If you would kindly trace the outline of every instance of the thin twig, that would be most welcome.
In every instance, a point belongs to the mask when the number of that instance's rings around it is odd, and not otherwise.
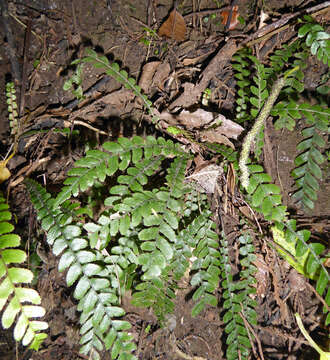
[[[263,352],[261,343],[259,338],[252,327],[245,318],[241,311],[239,314],[241,317],[244,323],[246,328],[249,330],[248,333],[248,335],[250,330],[251,332],[255,338],[257,342],[259,354],[262,360],[264,360]],[[252,345],[252,342],[251,343]]]
[[[19,109],[19,115],[21,118],[24,114],[25,100],[25,94],[27,79],[28,54],[29,52],[31,37],[32,18],[29,18],[25,32],[24,44],[23,57],[23,66],[22,77],[20,94]]]

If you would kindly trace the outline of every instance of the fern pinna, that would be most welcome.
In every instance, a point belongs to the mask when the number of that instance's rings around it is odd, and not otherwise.
[[[1,324],[4,329],[10,328],[15,321],[14,334],[15,341],[21,341],[24,346],[30,345],[30,348],[37,350],[42,342],[48,335],[39,331],[48,329],[48,323],[35,319],[43,317],[45,313],[45,309],[40,306],[41,299],[37,291],[24,285],[32,283],[33,273],[29,270],[17,265],[25,262],[27,256],[24,251],[17,248],[20,244],[20,237],[13,233],[14,227],[10,222],[12,216],[8,206],[2,194],[0,192],[0,276],[1,280],[0,289],[0,310],[2,312]]]

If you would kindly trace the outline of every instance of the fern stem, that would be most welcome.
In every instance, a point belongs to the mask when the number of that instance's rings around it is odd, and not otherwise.
[[[248,160],[249,155],[252,144],[256,136],[259,132],[262,126],[269,115],[272,108],[281,90],[285,84],[286,77],[278,79],[273,86],[270,94],[254,124],[252,128],[246,136],[243,143],[239,164],[240,169],[241,173],[241,178],[240,178],[242,185],[246,190],[249,184],[249,173],[248,168],[246,164]]]

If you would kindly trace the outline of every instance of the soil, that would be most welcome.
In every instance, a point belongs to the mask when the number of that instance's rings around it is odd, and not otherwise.
[[[212,97],[208,111],[221,113],[234,121],[234,100],[237,89],[229,62],[237,44],[256,30],[262,2],[263,11],[270,16],[268,23],[323,2],[298,0],[234,1],[245,24],[240,23],[231,31],[226,31],[220,12],[228,6],[228,1],[190,0],[179,1],[177,9],[183,15],[188,30],[184,41],[162,38],[147,31],[151,28],[157,30],[167,17],[173,7],[173,0],[140,1],[136,0],[40,0],[20,1],[7,1],[11,15],[8,20],[13,33],[18,68],[22,73],[25,51],[26,79],[23,85],[25,104],[21,116],[27,129],[42,130],[20,141],[18,152],[8,165],[13,176],[2,185],[2,190],[8,193],[10,207],[16,219],[16,231],[21,237],[30,256],[29,263],[37,275],[35,285],[41,296],[49,326],[48,337],[37,354],[13,342],[12,329],[0,331],[0,359],[62,360],[87,358],[79,354],[79,318],[72,290],[65,285],[65,274],[57,272],[57,259],[52,255],[38,224],[23,182],[24,176],[29,176],[46,185],[49,192],[58,192],[67,172],[88,146],[96,146],[108,139],[135,134],[159,134],[132,95],[114,80],[107,80],[97,88],[97,92],[77,109],[68,106],[74,99],[72,92],[63,90],[64,82],[75,72],[71,62],[84,54],[85,48],[91,47],[117,62],[135,78],[160,112],[182,108],[195,110],[193,85],[205,81],[212,90]],[[327,329],[322,327],[322,305],[305,279],[288,266],[281,258],[264,243],[258,246],[259,275],[257,279],[258,325],[254,330],[260,341],[265,359],[317,359],[318,355],[307,343],[297,327],[293,314],[298,310],[303,315],[304,323],[318,343],[325,345]],[[192,289],[188,285],[177,294],[175,313],[168,318],[168,325],[161,329],[151,310],[134,308],[130,303],[128,294],[124,299],[125,317],[133,326],[131,331],[138,347],[137,353],[138,359],[225,359],[225,340],[221,318],[221,309],[208,307],[194,319],[190,314],[194,304],[190,294]],[[330,199],[329,166],[323,165],[324,173],[314,210],[306,213],[291,198],[294,184],[290,175],[297,152],[296,147],[302,138],[300,122],[292,132],[286,130],[276,131],[270,118],[265,126],[268,150],[271,155],[268,170],[281,188],[284,202],[301,227],[307,228],[318,241],[328,244]],[[15,78],[8,51],[8,34],[0,21],[0,150],[3,157],[9,152],[11,142],[4,84],[11,78],[21,85],[21,79]],[[311,57],[305,72],[305,98],[314,103],[315,89],[329,68]],[[263,61],[267,62],[267,55],[295,35],[292,24],[285,33],[264,41],[256,50],[263,54]],[[83,90],[87,90],[104,76],[102,72],[87,64],[84,71]],[[79,130],[79,136],[67,137],[50,130],[62,126]],[[327,28],[329,23],[330,7],[316,18]],[[200,81],[200,74],[210,65],[214,66],[208,76]],[[31,25],[30,42],[27,46],[25,23]],[[152,77],[145,67],[152,62],[155,71]],[[257,359],[259,350],[257,343],[250,359]],[[223,48],[222,58],[213,62],[220,48]],[[225,139],[239,148],[239,141]],[[104,352],[103,359],[110,359],[110,355]],[[221,288],[216,295],[221,299]]]

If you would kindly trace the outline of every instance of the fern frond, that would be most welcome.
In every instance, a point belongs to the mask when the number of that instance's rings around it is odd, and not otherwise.
[[[118,170],[124,171],[132,164],[139,169],[140,176],[128,173],[129,178],[125,177],[119,177],[119,181],[120,185],[112,188],[111,193],[118,196],[122,196],[129,192],[128,188],[134,191],[139,190],[145,181],[146,176],[153,174],[155,170],[165,158],[182,155],[187,156],[179,146],[170,140],[165,140],[161,138],[156,139],[150,136],[145,139],[136,136],[131,139],[123,138],[119,138],[117,142],[107,142],[102,145],[104,151],[96,150],[89,150],[84,157],[76,162],[74,168],[68,172],[68,177],[65,181],[64,186],[58,195],[53,207],[57,207],[72,196],[76,196],[81,192],[85,191],[97,182],[103,182],[107,176],[115,174]],[[130,182],[129,187],[125,185],[126,182]],[[131,172],[136,170],[127,170]]]
[[[247,233],[238,238],[241,245],[240,250],[240,254],[242,258],[240,262],[243,268],[240,273],[240,281],[234,282],[231,270],[231,266],[229,256],[229,246],[224,234],[220,241],[221,245],[221,272],[224,303],[222,304],[225,311],[223,318],[224,323],[226,324],[225,329],[227,336],[226,344],[228,345],[226,353],[227,360],[248,359],[250,351],[251,345],[244,323],[242,316],[251,324],[254,325],[257,323],[257,315],[254,309],[257,305],[256,301],[249,296],[256,291],[253,285],[255,282],[254,275],[256,268],[251,264],[255,260],[254,249],[251,238]]]
[[[313,126],[311,126],[302,130],[302,134],[305,139],[298,144],[297,149],[300,153],[295,160],[295,164],[296,168],[292,171],[291,176],[295,179],[297,190],[292,197],[308,209],[314,209],[314,203],[317,199],[317,193],[319,189],[319,181],[322,177],[322,172],[320,166],[324,161],[325,159],[320,150],[325,147],[325,142],[319,133],[322,132],[328,132],[329,120],[329,116],[328,119],[315,119]],[[330,110],[326,111],[330,116]]]
[[[101,252],[96,249],[90,249],[88,241],[82,234],[82,226],[73,223],[70,209],[68,203],[63,203],[64,212],[58,207],[54,208],[54,199],[37,183],[27,178],[26,183],[32,202],[38,212],[38,216],[43,228],[47,233],[47,241],[52,247],[54,254],[61,257],[57,268],[61,271],[67,270],[66,281],[68,286],[75,284],[74,297],[79,300],[78,310],[82,312],[80,319],[81,327],[80,332],[82,336],[80,341],[82,354],[90,355],[94,359],[100,359],[99,353],[104,347],[111,350],[112,359],[136,359],[131,353],[135,348],[135,344],[131,341],[132,337],[125,332],[130,328],[129,322],[113,319],[125,315],[124,310],[119,306],[118,289],[110,283],[109,278],[116,276],[119,267],[112,263],[108,265]]]
[[[296,220],[290,220],[282,224],[277,223],[272,229],[274,240],[280,246],[277,250],[295,269],[306,277],[310,278],[316,281],[316,290],[321,296],[325,296],[326,303],[330,306],[330,290],[329,286],[330,282],[330,276],[323,263],[326,260],[320,257],[325,249],[324,245],[317,243],[309,243],[310,232],[306,230],[302,230],[296,231]],[[330,324],[330,312],[327,316],[326,323]],[[292,256],[287,256],[286,252],[290,254]]]
[[[296,93],[301,93],[304,89],[304,82],[303,84],[304,75],[303,71],[307,66],[308,51],[306,51],[306,47],[299,38],[293,42],[289,44],[284,44],[281,49],[277,49],[274,54],[270,56],[271,66],[269,70],[273,77],[277,77],[278,73],[282,73],[289,68],[298,68],[293,75],[287,81],[288,87],[283,91],[287,94]]]
[[[303,19],[307,22],[298,30],[298,36],[301,38],[305,38],[306,45],[310,48],[312,55],[316,55],[317,59],[330,66],[330,34],[328,34],[320,24],[316,23],[314,19],[310,16],[305,15]]]
[[[276,130],[286,128],[291,131],[295,128],[296,120],[302,119],[300,118],[305,117],[307,122],[310,124],[319,123],[325,123],[329,122],[330,110],[326,109],[318,105],[311,105],[304,103],[300,104],[293,100],[288,101],[282,101],[277,103],[273,108],[270,115],[278,117],[274,124]]]
[[[91,63],[96,68],[101,68],[105,70],[106,74],[112,77],[119,82],[124,85],[125,88],[132,90],[134,94],[142,100],[143,104],[148,111],[152,118],[153,122],[156,123],[158,119],[154,111],[152,103],[147,97],[147,96],[142,93],[142,89],[136,84],[136,80],[133,78],[128,76],[128,74],[125,70],[121,70],[119,64],[115,62],[110,63],[106,56],[99,56],[94,50],[90,49],[86,49],[86,57],[80,60],[87,63]]]
[[[139,307],[151,307],[160,322],[161,325],[163,325],[167,315],[173,312],[175,306],[173,300],[175,297],[175,293],[172,286],[167,279],[162,277],[160,278],[154,278],[148,281],[142,282],[135,287],[136,292],[134,292],[133,296],[132,305]]]
[[[213,306],[217,306],[217,299],[214,293],[219,284],[220,274],[220,259],[219,242],[217,233],[215,231],[215,223],[209,219],[210,213],[204,210],[202,215],[197,218],[192,225],[196,232],[192,239],[193,255],[197,258],[192,265],[191,270],[194,274],[191,279],[191,285],[197,288],[193,295],[193,300],[197,301],[192,310],[192,316],[197,316],[204,308],[208,304]]]
[[[232,66],[235,71],[235,75],[234,75],[237,80],[237,85],[239,89],[237,93],[238,97],[236,101],[237,104],[236,109],[236,118],[239,123],[250,120],[251,116],[248,111],[250,89],[249,89],[251,82],[250,78],[251,72],[250,68],[251,64],[248,58],[251,53],[250,49],[244,48],[236,53],[233,57],[233,62]]]
[[[249,173],[250,173],[249,184],[247,191],[249,195],[249,202],[252,207],[256,210],[263,214],[266,220],[272,221],[284,221],[286,214],[286,207],[282,205],[282,199],[281,192],[280,188],[276,185],[272,184],[272,180],[269,174],[263,172],[263,167],[260,165],[248,165]]]
[[[6,90],[7,104],[9,116],[9,123],[11,131],[11,135],[16,136],[18,135],[19,131],[18,108],[17,103],[16,92],[15,87],[13,82],[10,82],[6,83]]]
[[[45,312],[44,308],[40,306],[41,300],[39,294],[35,290],[22,285],[31,283],[33,278],[33,273],[29,270],[13,264],[22,264],[26,259],[26,253],[22,250],[16,248],[20,245],[20,236],[13,234],[14,226],[8,222],[11,218],[11,214],[2,194],[0,192],[0,276],[1,280],[0,289],[0,311],[2,311],[2,325],[4,329],[10,328],[16,319],[14,330],[14,340],[21,341],[24,346],[30,345],[30,348],[37,350],[42,342],[47,336],[46,334],[38,331],[47,329],[48,325],[46,322],[32,319],[44,317]]]

